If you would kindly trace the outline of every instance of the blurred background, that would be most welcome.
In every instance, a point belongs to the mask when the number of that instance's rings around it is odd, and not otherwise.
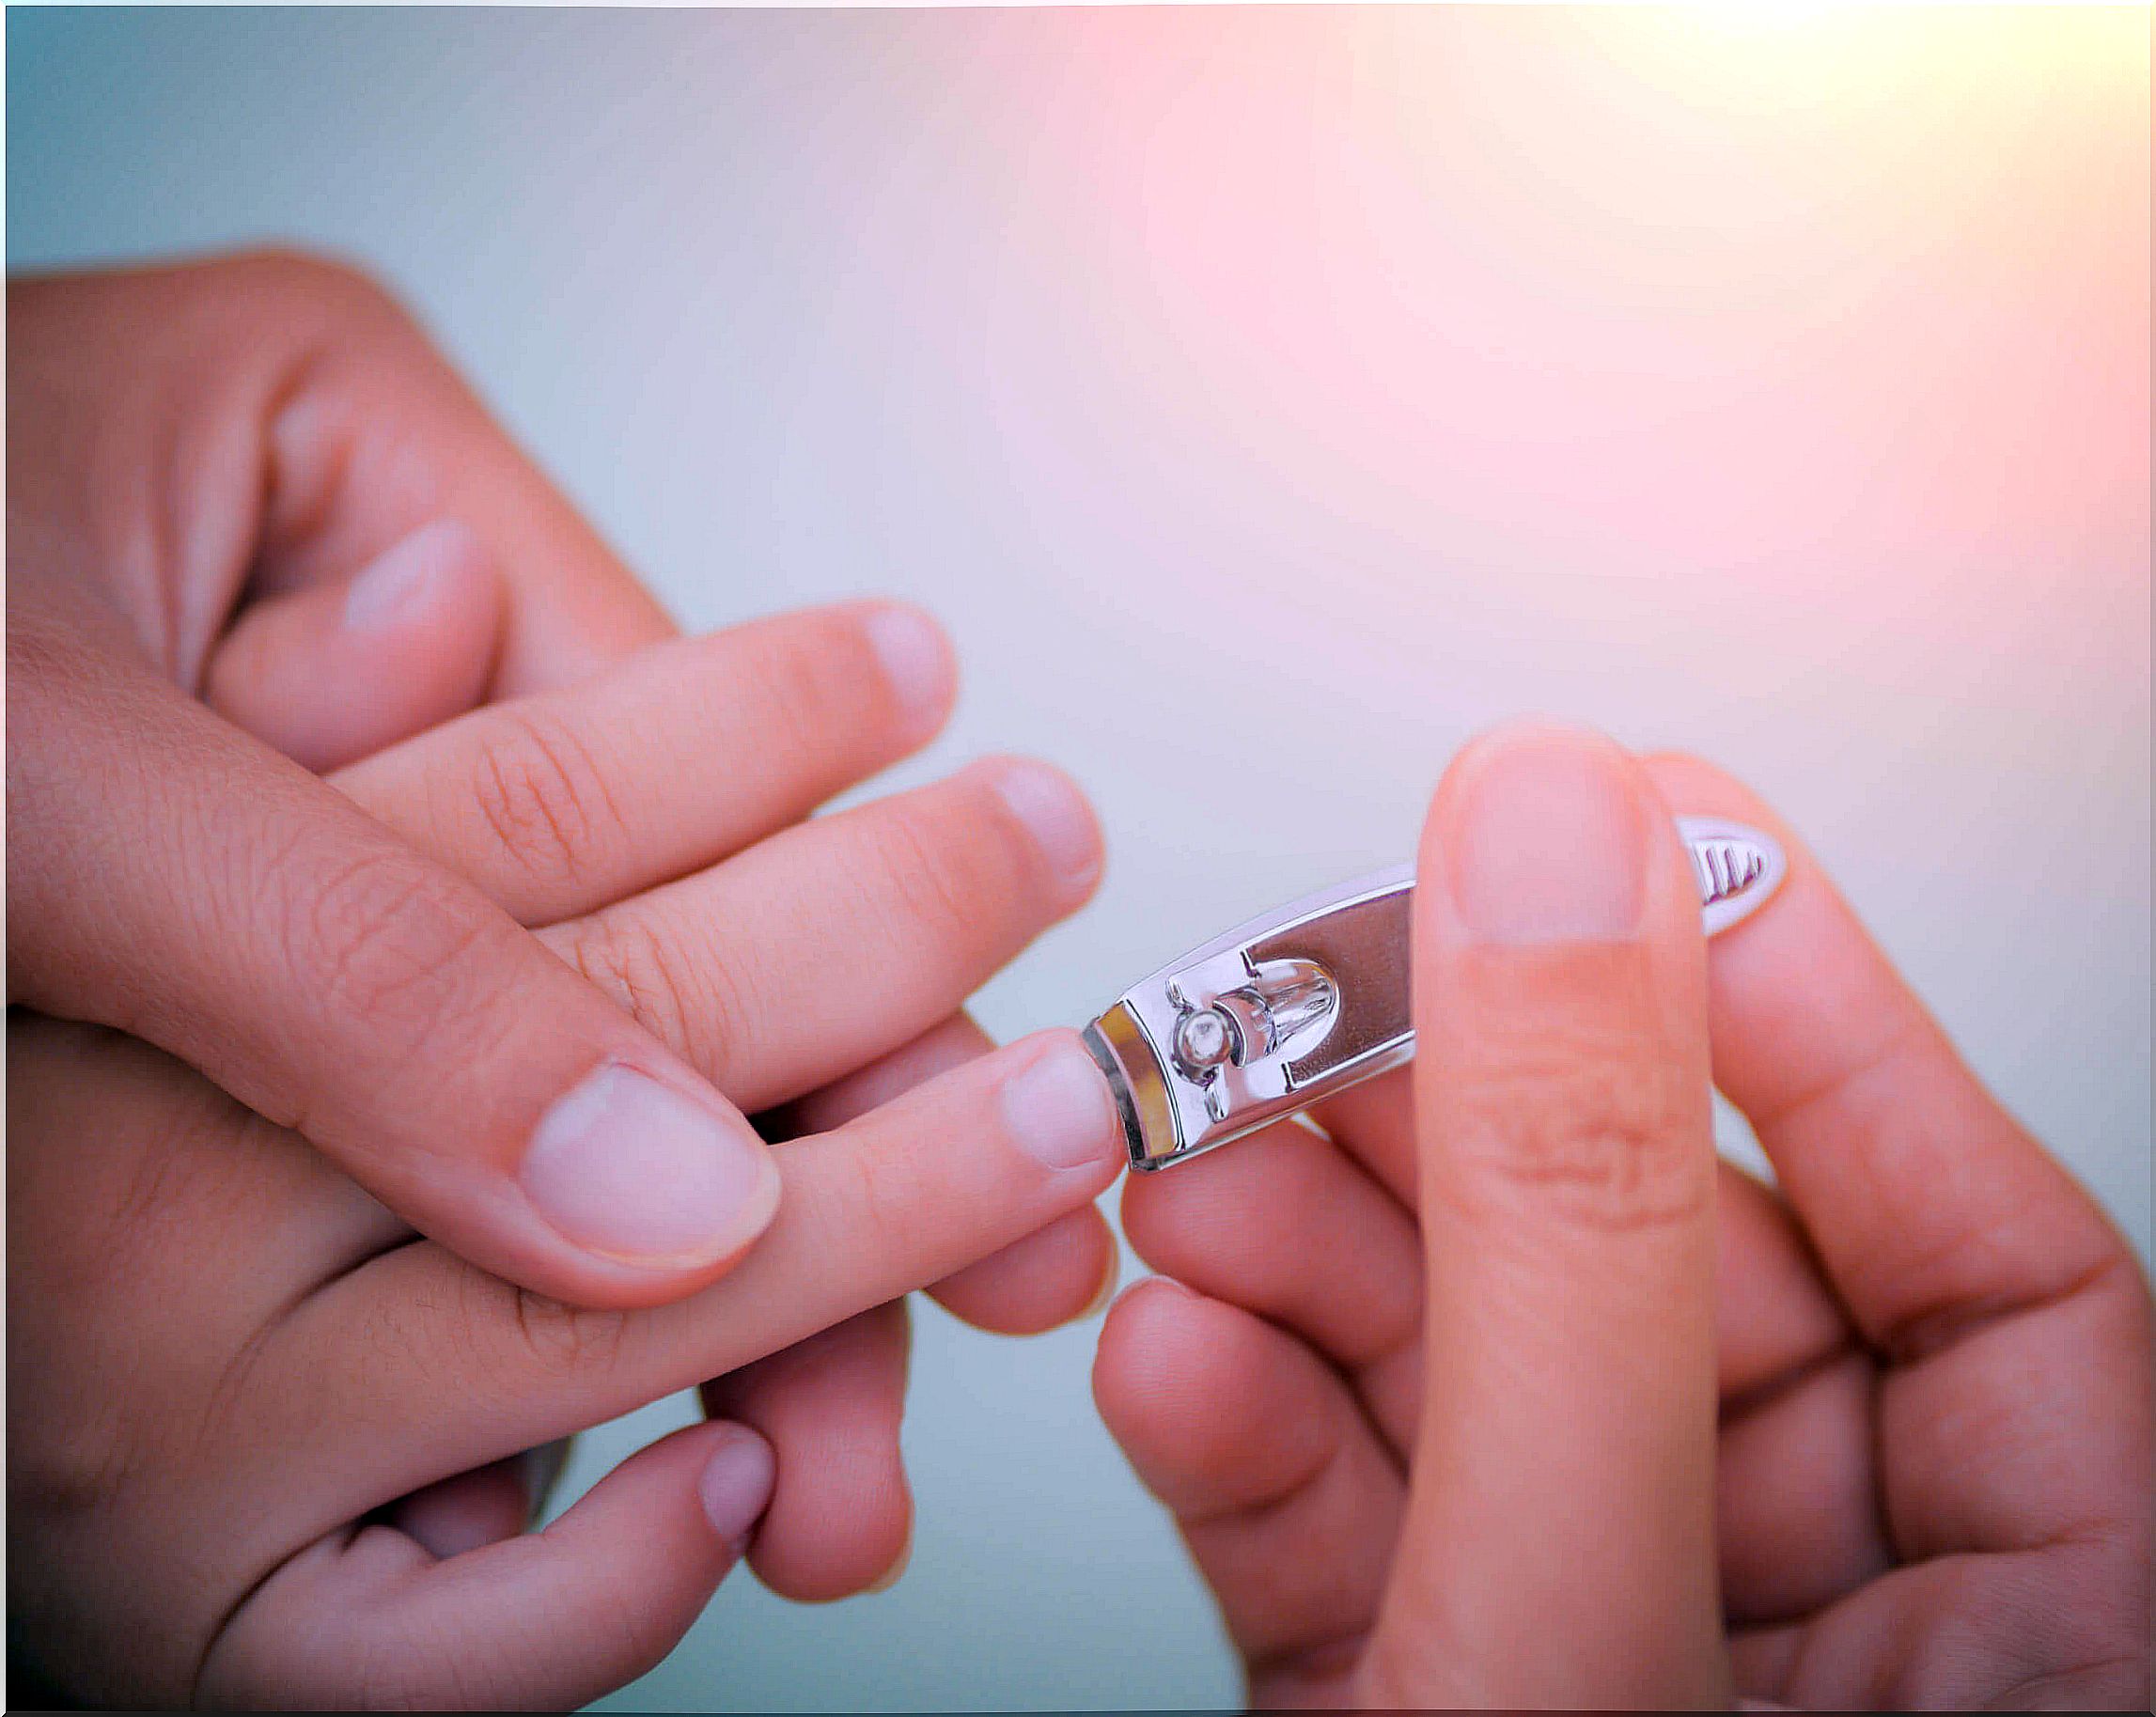
[[[1987,1080],[2097,1191],[2147,1256],[2149,1238],[2149,22],[2145,12],[1217,9],[1024,12],[8,11],[7,209],[9,268],[70,267],[273,240],[339,250],[398,288],[510,426],[692,629],[854,592],[900,591],[938,611],[960,643],[966,690],[952,731],[901,783],[998,748],[1055,757],[1092,789],[1113,847],[1101,898],[985,991],[979,1013],[999,1036],[1087,1017],[1141,974],[1251,911],[1409,852],[1429,788],[1461,741],[1500,716],[1538,710],[1715,757],[1760,787],[1808,835]],[[920,1521],[913,1569],[892,1592],[818,1611],[782,1605],[737,1575],[676,1655],[615,1703],[642,1709],[1226,1705],[1240,1691],[1208,1600],[1092,1413],[1086,1377],[1097,1320],[1030,1344],[979,1336],[920,1306],[908,1443]],[[585,1440],[570,1491],[691,1411],[676,1400]]]

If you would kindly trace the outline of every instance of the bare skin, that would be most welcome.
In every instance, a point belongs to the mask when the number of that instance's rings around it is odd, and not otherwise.
[[[1686,758],[1637,763],[1593,736],[1531,728],[1480,741],[1445,776],[1423,836],[1416,937],[1417,1066],[1336,1099],[1317,1131],[1289,1125],[1125,1191],[1126,1231],[1164,1280],[1138,1284],[1112,1311],[1096,1363],[1098,1400],[1140,1475],[1171,1509],[1219,1601],[1259,1706],[1907,1706],[2146,1709],[2148,1694],[2152,1319],[2147,1281],[2130,1249],[2084,1192],[1978,1085],[1791,834],[1726,775]],[[1782,897],[1706,951],[1668,821],[1671,808],[1776,827],[1794,862]],[[1776,1190],[1716,1163],[1708,1102],[1709,1065],[1775,1164]]]
[[[952,695],[948,650],[927,618],[891,604],[848,604],[687,643],[484,414],[394,305],[362,279],[303,258],[271,257],[10,289],[10,1002],[150,1038],[171,1052],[10,1009],[11,1594],[40,1672],[82,1698],[186,1702],[226,1624],[201,1616],[288,1565],[330,1494],[351,1495],[422,1565],[457,1569],[461,1600],[364,1617],[352,1561],[310,1591],[346,1633],[302,1626],[274,1651],[222,1647],[220,1699],[572,1700],[605,1690],[671,1642],[743,1543],[767,1584],[805,1599],[862,1590],[902,1560],[911,1515],[897,1444],[907,1337],[898,1293],[854,1307],[836,1277],[799,1353],[737,1311],[724,1364],[676,1363],[569,1411],[534,1379],[469,1432],[467,1467],[411,1456],[453,1435],[429,1413],[465,1395],[456,1360],[494,1335],[610,1330],[629,1308],[688,1297],[681,1325],[773,1219],[792,1147],[696,1257],[624,1259],[533,1221],[517,1176],[530,1116],[594,1061],[655,1072],[761,1156],[741,1116],[767,1109],[766,1135],[820,1134],[989,1047],[958,1006],[983,976],[1092,890],[1100,847],[1083,800],[1050,769],[1011,759],[808,825],[808,809],[932,736]],[[995,1330],[1048,1328],[1092,1301],[1114,1257],[1085,1171],[1049,1174],[1033,1232],[1012,1231],[1013,1206],[939,1217],[899,1249],[951,1248],[934,1289],[959,1314]],[[470,1329],[404,1354],[411,1422],[362,1447],[206,1413],[273,1346],[290,1389],[442,1308],[388,1295],[330,1317],[305,1311],[329,1286],[434,1257]],[[531,1491],[515,1452],[652,1393],[718,1378],[709,1396],[728,1419],[617,1481],[615,1511],[527,1562],[468,1560],[523,1531]],[[619,1552],[658,1508],[676,1523],[647,1621],[539,1619],[556,1648],[521,1681],[479,1673],[512,1584]],[[719,1459],[765,1475],[747,1519],[680,1538],[696,1487]],[[851,1232],[855,1277],[913,1272],[878,1238]],[[512,1272],[524,1292],[412,1239],[415,1225]],[[852,1007],[801,1005],[843,958]],[[176,1443],[205,1464],[175,1490]],[[146,1626],[141,1603],[194,1620]]]

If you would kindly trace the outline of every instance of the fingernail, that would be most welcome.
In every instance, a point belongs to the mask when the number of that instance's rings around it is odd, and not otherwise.
[[[699,1502],[717,1537],[738,1553],[744,1549],[773,1491],[775,1480],[775,1456],[762,1437],[742,1426],[722,1425],[716,1438],[717,1446],[708,1459],[698,1480]]]
[[[1104,1077],[1073,1035],[1065,1033],[1006,1082],[1001,1098],[1004,1120],[1009,1135],[1027,1153],[1050,1170],[1066,1170],[1093,1165],[1120,1158],[1119,1130]]]
[[[939,728],[949,706],[955,679],[955,666],[949,646],[940,627],[924,613],[908,605],[894,603],[876,607],[864,621],[865,632],[904,717],[909,734],[924,737]]]
[[[421,604],[430,585],[453,562],[469,554],[475,541],[467,528],[453,521],[438,521],[421,527],[393,545],[360,572],[348,587],[342,613],[344,626],[357,632],[387,631]]]
[[[1076,1321],[1084,1321],[1104,1312],[1115,1297],[1120,1279],[1120,1253],[1111,1240],[1102,1276],[1095,1293]]]
[[[1098,824],[1083,793],[1061,771],[1033,760],[1011,760],[1000,764],[994,788],[1013,816],[1024,826],[1055,872],[1074,889],[1088,888],[1101,872],[1101,844]]]
[[[1637,929],[1642,912],[1648,831],[1626,757],[1613,742],[1598,735],[1562,727],[1526,726],[1500,731],[1479,741],[1461,762],[1444,838],[1454,910],[1476,939],[1503,945],[1628,939]]]
[[[905,1539],[898,1554],[885,1571],[863,1590],[863,1596],[875,1595],[888,1591],[898,1583],[908,1569],[914,1553],[914,1538],[913,1522],[909,1520]]]
[[[534,1134],[520,1171],[524,1192],[539,1213],[574,1245],[620,1260],[652,1267],[701,1262],[744,1243],[766,1225],[776,1202],[776,1169],[744,1120],[714,1110],[639,1069],[616,1062],[603,1065],[546,1112]]]
[[[1195,1292],[1180,1282],[1169,1276],[1159,1274],[1149,1274],[1139,1278],[1123,1288],[1112,1303],[1116,1305],[1132,1303],[1157,1290],[1166,1290],[1174,1296],[1188,1301],[1198,1299]]]

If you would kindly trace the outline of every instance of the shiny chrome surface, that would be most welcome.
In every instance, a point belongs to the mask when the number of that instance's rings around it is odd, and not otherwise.
[[[1086,1045],[1114,1085],[1132,1165],[1149,1172],[1215,1147],[1409,1059],[1414,1054],[1409,960],[1414,869],[1403,866],[1305,897],[1222,934],[1138,983],[1085,1031]],[[1747,826],[1707,819],[1679,817],[1711,935],[1740,921],[1770,899],[1786,874],[1786,857],[1773,838]]]

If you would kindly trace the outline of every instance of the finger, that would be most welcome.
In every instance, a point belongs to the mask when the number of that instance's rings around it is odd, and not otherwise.
[[[1373,1621],[1403,1502],[1403,1482],[1343,1382],[1300,1341],[1245,1311],[1158,1278],[1135,1286],[1116,1303],[1103,1328],[1093,1374],[1094,1394],[1104,1421],[1145,1484],[1169,1507],[1219,1605],[1231,1636],[1251,1665],[1254,1700],[1328,1668],[1327,1650],[1362,1635]]]
[[[955,1316],[977,1328],[1008,1335],[1035,1335],[1104,1309],[1117,1283],[1118,1259],[1114,1237],[1101,1212],[1088,1205],[930,1286],[929,1293]],[[832,1130],[947,1069],[987,1054],[993,1044],[971,1019],[960,1013],[889,1054],[762,1118],[767,1136],[779,1139]]]
[[[10,1000],[131,1032],[189,1061],[257,1113],[293,1127],[404,1219],[492,1272],[586,1303],[632,1303],[683,1292],[724,1269],[768,1222],[777,1178],[754,1131],[686,1066],[461,880],[425,860],[316,779],[140,668],[101,657],[75,638],[10,628],[10,697],[38,731],[37,745],[10,749],[8,791]]]
[[[796,1100],[763,1112],[758,1117],[759,1128],[773,1141],[835,1131],[947,1071],[992,1053],[994,1041],[962,1010],[944,1020],[897,1048],[845,1073]]]
[[[1859,1599],[1797,1623],[1746,1630],[1732,1636],[1731,1650],[1739,1687],[1776,1703],[1768,1709],[2141,1711],[2149,1708],[2148,1568],[2121,1570],[2115,1546],[2082,1539],[2034,1552],[1981,1556],[1941,1556],[1900,1568],[1867,1587]]]
[[[1725,1416],[1741,1415],[1751,1404],[1768,1399],[1789,1383],[1859,1347],[1858,1337],[1820,1274],[1817,1262],[1790,1211],[1775,1192],[1726,1160],[1718,1165],[1717,1192],[1716,1313],[1719,1391]]]
[[[1713,1152],[1706,1044],[1704,951],[1696,893],[1672,821],[1638,765],[1604,739],[1557,727],[1517,727],[1478,741],[1449,768],[1426,824],[1419,859],[1413,956],[1425,1271],[1425,1381],[1407,1523],[1366,1670],[1379,1704],[1686,1705],[1727,1698],[1714,1566]],[[1552,1646],[1551,1616],[1568,1617],[1563,1644]]]
[[[439,1560],[520,1535],[534,1524],[566,1465],[570,1439],[559,1440],[446,1478],[398,1500],[382,1513],[383,1522],[411,1537]]]
[[[484,695],[498,650],[506,599],[502,582],[476,538],[459,524],[445,521],[413,532],[345,584],[317,585],[247,603],[209,659],[205,698],[219,713],[311,771],[326,773],[473,709]]]
[[[1329,1101],[1324,1114],[1336,1163],[1291,1135],[1255,1149],[1271,1132],[1164,1176],[1128,1178],[1123,1189],[1124,1229],[1147,1264],[1200,1290],[1288,1324],[1353,1379],[1366,1406],[1403,1459],[1410,1447],[1420,1399],[1421,1248],[1418,1230],[1364,1167],[1388,1163],[1404,1140],[1407,1174],[1414,1171],[1411,1095],[1381,1078]],[[1717,1169],[1716,1321],[1719,1385],[1725,1421],[1752,1411],[1851,1347],[1854,1337],[1819,1277],[1793,1221],[1771,1192],[1726,1161]],[[1396,1303],[1403,1285],[1413,1297],[1403,1315]],[[1373,1195],[1391,1208],[1380,1215]]]
[[[1412,1212],[1419,1208],[1420,1192],[1412,1067],[1403,1067],[1363,1082],[1324,1101],[1310,1112],[1315,1122],[1340,1144],[1399,1204]]]
[[[2089,1197],[1980,1085],[1790,830],[1763,804],[1720,773],[1688,758],[1658,758],[1649,767],[1665,798],[1685,810],[1742,817],[1782,839],[1790,869],[1773,907],[1723,938],[1713,968],[1711,1018],[1715,1079],[1751,1122],[1830,1277],[1870,1341],[1892,1351],[1922,1350],[1988,1318],[2064,1294],[2078,1282],[2126,1263],[2124,1245]]]
[[[1984,1091],[1804,851],[1764,805],[1703,764],[1664,758],[1657,773],[1687,807],[1742,815],[1786,837],[1791,870],[1773,911],[1740,928],[1712,975],[1712,1024],[1717,1077],[1751,1121],[1836,1292],[1868,1342],[1891,1363],[1878,1391],[1877,1487],[1886,1535],[1901,1559],[2102,1542],[2145,1578],[2150,1537],[2151,1312],[2147,1283],[2130,1251],[2091,1198]]]
[[[881,1306],[704,1386],[706,1410],[758,1428],[779,1450],[780,1484],[751,1562],[761,1582],[781,1595],[802,1601],[830,1600],[893,1584],[910,1553],[912,1506],[898,1441],[905,1386],[908,1320],[903,1301]],[[1091,1206],[1069,1213],[930,1289],[980,1327],[1021,1333],[1052,1327],[1085,1309],[1114,1280],[1114,1241]],[[937,1075],[989,1052],[986,1035],[961,1013],[857,1071],[762,1119],[768,1136],[784,1139],[839,1127]]]
[[[777,1483],[750,1559],[758,1579],[773,1592],[797,1601],[826,1601],[882,1587],[901,1573],[911,1538],[913,1506],[899,1449],[910,1338],[905,1303],[902,1300],[875,1307],[704,1386],[702,1396],[709,1413],[750,1426],[765,1437],[777,1454]]]
[[[384,1512],[383,1522],[412,1538],[436,1559],[445,1559],[520,1535],[530,1523],[532,1500],[523,1456],[511,1456],[438,1482],[399,1500]]]
[[[944,724],[956,679],[948,646],[930,617],[903,604],[863,602],[778,616],[713,634],[653,647],[581,684],[481,709],[339,773],[336,786],[423,852],[471,880],[523,923],[548,923],[597,908],[722,858],[805,816],[826,799],[918,748]]]
[[[547,1529],[439,1561],[406,1535],[378,1524],[340,1531],[282,1566],[247,1599],[211,1647],[195,1691],[197,1705],[315,1709],[574,1709],[652,1668],[689,1628],[746,1543],[772,1487],[773,1457],[760,1438],[738,1425],[693,1426],[632,1457]]]
[[[1397,1456],[1406,1453],[1418,1407],[1422,1274],[1420,1237],[1410,1216],[1335,1144],[1309,1128],[1281,1123],[1167,1174],[1127,1178],[1122,1195],[1123,1229],[1141,1259],[1199,1293],[1252,1311],[1296,1333],[1351,1381]]]
[[[1117,1288],[1120,1262],[1113,1232],[1100,1210],[1089,1206],[1060,1217],[1036,1231],[955,1272],[929,1288],[931,1297],[959,1319],[983,1331],[1008,1335],[1036,1335],[1104,1311]]]
[[[310,1384],[303,1393],[283,1381],[282,1366],[258,1366],[249,1408],[269,1439],[283,1426],[343,1427],[334,1473],[319,1474],[312,1495],[330,1523],[433,1479],[717,1378],[940,1277],[1091,1201],[1113,1178],[1122,1161],[1112,1097],[1074,1032],[1040,1033],[953,1071],[833,1132],[793,1141],[775,1153],[786,1189],[773,1227],[725,1280],[674,1305],[630,1313],[588,1313],[520,1292],[429,1243],[399,1248],[323,1287],[283,1320],[267,1345],[305,1354]],[[363,1430],[385,1414],[428,1414],[430,1437],[387,1447]],[[396,1331],[393,1360],[353,1332]],[[455,1376],[454,1401],[441,1400],[441,1378]]]
[[[439,520],[455,520],[473,533],[508,581],[508,603],[490,697],[514,696],[580,679],[673,632],[665,614],[586,523],[501,429],[405,310],[377,284],[340,265],[290,255],[267,255],[144,278],[146,289],[168,290],[175,274],[227,304],[232,342],[289,350],[262,406],[268,471],[258,555],[258,584],[273,592],[343,581],[412,532]]]
[[[1101,874],[1100,833],[1082,793],[1059,772],[1035,761],[992,758],[946,781],[785,830],[721,866],[542,932],[548,944],[681,1054],[736,1102],[752,1113],[805,1092],[900,1046],[951,1014],[974,990],[1039,932],[1088,898]]]
[[[1726,1162],[1718,1176],[1716,1309],[1721,1427],[1716,1478],[1720,1579],[1726,1615],[1742,1626],[1811,1614],[1883,1571],[1893,1561],[1878,1506],[1880,1476],[1875,1458],[1877,1378],[1871,1357],[1826,1288],[1790,1213],[1772,1191]]]
[[[193,689],[242,583],[261,597],[348,582],[423,526],[456,520],[478,539],[508,586],[502,646],[490,695],[515,695],[580,678],[673,630],[664,614],[482,408],[405,311],[378,285],[339,263],[266,250],[165,268],[114,270],[30,284],[9,295],[10,327],[28,322],[24,347],[47,357],[9,375],[40,429],[14,462],[29,518],[101,541],[116,514],[132,507],[189,569],[185,586],[135,591],[126,601],[149,608],[173,678]],[[179,421],[191,426],[182,459],[161,438]]]

